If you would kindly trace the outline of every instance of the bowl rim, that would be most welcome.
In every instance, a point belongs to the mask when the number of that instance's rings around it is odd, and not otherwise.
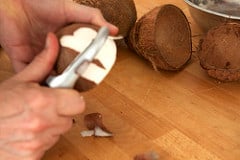
[[[210,10],[203,8],[199,6],[188,0],[184,0],[185,2],[186,3],[190,6],[197,9],[201,10],[201,11],[209,13],[215,15],[230,19],[236,20],[240,20],[240,17],[239,16],[235,16],[222,13],[220,13]]]

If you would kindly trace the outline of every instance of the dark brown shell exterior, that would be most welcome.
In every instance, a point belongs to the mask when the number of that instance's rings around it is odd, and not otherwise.
[[[103,123],[102,116],[103,115],[97,112],[95,113],[91,113],[84,116],[84,122],[85,126],[89,129],[87,130],[93,130],[96,128],[94,127],[99,127],[103,130],[109,133],[110,133],[112,132],[108,130]]]
[[[198,53],[200,61],[201,66],[205,69],[207,70],[208,74],[212,77],[217,79],[221,81],[238,81],[240,78],[240,24],[236,23],[225,23],[213,28],[209,30],[206,36],[204,37],[199,45],[199,49]]]
[[[184,13],[177,7],[173,5],[169,4],[167,5],[159,6],[153,9],[147,13],[137,21],[135,25],[130,32],[127,42],[128,46],[132,49],[137,53],[142,56],[150,62],[155,70],[169,70],[173,71],[182,69],[185,64],[189,61],[191,57],[192,51],[191,30],[187,19]]]
[[[119,34],[125,36],[127,36],[130,30],[135,23],[137,18],[137,14],[135,4],[133,0],[73,0],[73,1],[78,3],[84,5],[92,7],[97,8],[101,11],[105,19],[109,22],[115,25],[119,28]]]

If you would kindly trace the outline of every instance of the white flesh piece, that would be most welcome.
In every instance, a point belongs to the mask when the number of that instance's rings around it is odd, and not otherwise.
[[[101,130],[103,129],[99,127],[95,127],[94,131],[95,129],[95,131],[94,135],[100,137],[109,137],[113,136],[113,134],[108,132],[104,130]]]
[[[89,81],[93,81],[94,83],[98,84],[104,79],[111,69],[114,64],[116,60],[117,49],[116,46],[115,41],[110,38],[108,38],[105,43],[104,45],[96,56],[95,59],[102,63],[102,65],[105,67],[103,68],[93,63],[91,63],[83,74],[82,77],[89,80]],[[80,28],[75,31],[74,31],[73,35],[68,35],[62,36],[60,40],[61,46],[74,50],[77,52],[82,53],[86,47],[90,44],[92,40],[96,37],[97,33],[96,31],[90,28],[85,27],[81,28]]]
[[[109,137],[113,136],[113,134],[106,131],[99,127],[95,127],[95,129],[93,130],[85,130],[80,132],[82,133],[80,133],[82,137],[88,137],[92,136],[101,137]]]
[[[93,136],[95,131],[93,130],[83,130],[85,131],[81,131],[81,133],[80,133],[82,137],[88,137]]]

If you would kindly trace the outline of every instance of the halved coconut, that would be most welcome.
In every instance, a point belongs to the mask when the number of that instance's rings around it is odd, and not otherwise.
[[[185,15],[182,10],[175,6],[170,4],[160,6],[153,9],[140,18],[132,29],[129,35],[127,44],[136,52],[151,62],[152,65],[155,70],[161,70],[159,69],[168,70],[178,70],[182,68],[188,61],[191,57],[192,51],[191,30],[187,19]]]
[[[217,79],[221,81],[236,81],[240,79],[240,24],[236,23],[225,23],[227,24],[222,24],[209,30],[206,36],[201,42],[199,46],[199,52],[198,50],[199,55],[200,63],[203,68],[206,69],[208,74],[212,77]]]
[[[135,4],[133,0],[72,0],[80,4],[86,5],[92,7],[100,9],[105,19],[109,22],[115,25],[119,28],[119,34],[125,37],[126,36],[127,36],[131,28],[134,24],[135,23],[137,18],[137,14]]]
[[[84,24],[72,24],[62,29],[57,33],[61,47],[59,57],[57,61],[56,70],[58,74],[62,73],[63,71],[77,55],[82,53],[91,42],[95,38],[97,34],[98,27],[90,25]],[[75,88],[80,91],[86,91],[96,86],[101,83],[101,82],[107,75],[110,71],[114,64],[116,59],[117,50],[115,42],[110,38],[108,38],[104,45],[99,52],[95,58],[86,69],[86,70],[76,83]]]

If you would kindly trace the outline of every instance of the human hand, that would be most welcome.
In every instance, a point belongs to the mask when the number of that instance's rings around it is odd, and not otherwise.
[[[53,89],[41,86],[37,83],[44,80],[51,70],[57,57],[58,48],[58,44],[56,36],[50,33],[47,37],[46,47],[44,49],[26,68],[8,80],[3,82],[0,85],[0,150],[1,160],[17,160],[21,159],[28,160],[37,160],[41,158],[46,150],[54,145],[62,134],[69,130],[72,124],[72,116],[77,114],[83,112],[85,104],[78,92],[70,89]]]
[[[44,45],[44,41],[48,32],[55,32],[59,29],[67,24],[74,22],[95,24],[93,25],[101,26],[105,25],[109,27],[111,35],[117,34],[118,30],[116,27],[106,22],[101,13],[98,9],[96,9],[80,5],[75,3],[71,0],[28,0],[8,0],[0,2],[0,43],[5,50],[9,56],[14,68],[16,72],[20,71],[30,63],[39,52],[43,49]]]

